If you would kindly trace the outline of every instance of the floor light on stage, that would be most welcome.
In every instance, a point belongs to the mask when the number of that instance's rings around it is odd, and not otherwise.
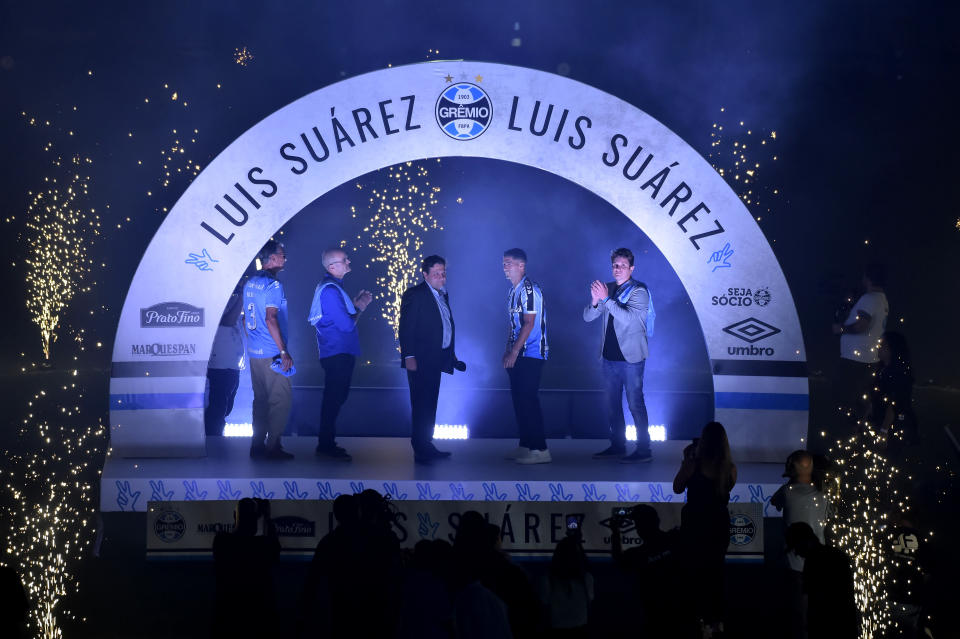
[[[464,425],[444,424],[435,424],[434,435],[433,434],[434,439],[447,440],[459,439],[464,440],[469,438],[468,426]]]
[[[648,427],[648,431],[651,441],[666,441],[666,427],[662,423],[657,425],[651,425]],[[626,425],[626,439],[629,441],[636,441],[636,427],[632,424]]]
[[[252,423],[227,423],[224,428],[223,435],[226,437],[252,437]]]

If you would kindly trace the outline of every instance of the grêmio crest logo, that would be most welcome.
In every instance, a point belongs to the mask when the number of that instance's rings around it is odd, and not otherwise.
[[[183,536],[186,530],[186,524],[184,519],[180,513],[175,511],[163,511],[157,517],[154,523],[154,532],[157,538],[166,543],[172,543],[180,540]]]
[[[196,344],[168,343],[154,343],[152,344],[135,344],[131,346],[131,354],[135,355],[159,357],[166,357],[190,355],[195,355],[196,351]]]
[[[757,528],[751,517],[742,513],[731,514],[729,525],[730,543],[737,546],[743,546],[752,542],[757,533]]]
[[[444,89],[438,98],[435,111],[436,121],[445,134],[456,140],[471,140],[480,136],[489,126],[492,120],[492,103],[488,95],[479,86],[469,83],[457,83]]]
[[[751,317],[722,328],[724,332],[750,344],[749,346],[728,346],[727,350],[729,355],[750,356],[773,356],[775,352],[774,348],[768,347],[756,346],[755,343],[768,338],[782,331],[778,328],[755,318]]]
[[[772,298],[769,288],[765,287],[756,288],[756,289],[732,287],[727,289],[724,294],[711,296],[711,305],[716,306],[722,306],[745,307],[755,305],[761,307],[765,307],[770,303]]]
[[[204,309],[180,302],[162,302],[140,310],[140,322],[141,328],[163,328],[204,327]]]

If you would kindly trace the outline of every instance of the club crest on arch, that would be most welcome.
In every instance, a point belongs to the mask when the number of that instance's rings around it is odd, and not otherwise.
[[[492,120],[492,102],[484,90],[472,83],[458,83],[445,88],[438,98],[435,110],[436,121],[445,134],[454,139],[465,141],[477,138],[488,128]]]

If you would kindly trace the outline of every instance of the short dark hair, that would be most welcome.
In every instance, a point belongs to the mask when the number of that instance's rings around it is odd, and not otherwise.
[[[864,274],[874,286],[883,287],[886,285],[887,277],[887,269],[885,264],[876,262],[865,265]]]
[[[628,260],[630,267],[634,266],[634,255],[630,249],[621,247],[611,251],[611,263],[618,257],[626,258]]]
[[[260,259],[261,264],[265,264],[268,259],[273,255],[277,253],[280,249],[284,248],[283,244],[271,239],[265,243],[257,255],[257,259]]]
[[[527,256],[526,252],[522,249],[518,248],[512,248],[504,251],[503,257],[509,257],[516,260],[526,263],[527,261]]]
[[[445,259],[438,255],[431,255],[426,257],[423,261],[421,265],[421,271],[424,273],[429,273],[430,269],[434,266],[438,264],[446,265]]]

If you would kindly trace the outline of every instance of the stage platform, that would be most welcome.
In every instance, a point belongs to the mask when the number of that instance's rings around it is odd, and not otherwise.
[[[352,454],[353,462],[338,462],[314,456],[314,437],[284,437],[284,447],[297,457],[288,461],[254,460],[249,457],[249,438],[208,438],[206,458],[121,458],[108,455],[101,479],[101,511],[146,511],[148,501],[235,500],[245,496],[279,499],[333,499],[336,495],[372,488],[395,499],[442,500],[676,502],[685,498],[672,492],[672,484],[686,441],[652,442],[653,463],[624,465],[614,460],[592,460],[591,455],[609,445],[608,440],[580,439],[547,440],[554,462],[526,467],[504,458],[516,445],[516,439],[436,440],[439,449],[452,451],[452,458],[429,465],[415,465],[408,438],[341,437],[337,442]],[[764,516],[780,516],[769,504],[770,495],[782,484],[783,464],[738,463],[738,483],[732,492],[731,501],[763,503]]]

